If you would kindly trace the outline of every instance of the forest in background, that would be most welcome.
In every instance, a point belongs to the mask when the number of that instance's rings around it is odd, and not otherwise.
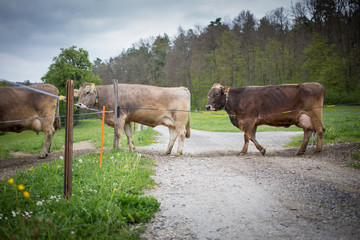
[[[356,0],[302,0],[294,2],[289,10],[280,7],[268,12],[265,16],[257,20],[250,11],[241,11],[238,16],[231,20],[224,21],[219,17],[205,26],[198,26],[187,30],[179,27],[177,35],[171,38],[166,34],[141,40],[117,56],[107,60],[95,59],[93,73],[101,78],[102,84],[112,84],[112,79],[118,79],[120,83],[133,83],[170,87],[185,86],[191,91],[192,99],[192,108],[201,110],[207,102],[207,93],[214,83],[219,83],[232,87],[239,87],[253,85],[259,86],[273,84],[298,83],[315,81],[324,85],[326,89],[326,104],[335,104],[360,102],[360,2]]]

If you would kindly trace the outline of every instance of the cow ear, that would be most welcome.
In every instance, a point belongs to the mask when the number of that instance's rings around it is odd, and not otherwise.
[[[74,97],[79,97],[79,90],[78,89],[74,89]]]
[[[225,89],[222,85],[221,87],[221,94],[223,95],[225,91]]]

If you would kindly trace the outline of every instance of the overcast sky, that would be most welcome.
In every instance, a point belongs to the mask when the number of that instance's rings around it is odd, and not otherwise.
[[[232,21],[243,10],[249,10],[258,18],[265,16],[267,12],[279,7],[290,8],[292,0],[158,0],[154,1],[140,0],[61,0],[57,1],[51,0],[0,0],[0,79],[5,79],[11,81],[20,81],[29,80],[33,82],[41,82],[41,77],[46,74],[53,58],[61,52],[60,48],[67,48],[74,45],[88,51],[92,62],[98,57],[103,60],[118,56],[123,49],[127,49],[141,39],[146,39],[166,33],[171,37],[176,36],[179,27],[188,30],[196,25],[205,26],[218,17]]]

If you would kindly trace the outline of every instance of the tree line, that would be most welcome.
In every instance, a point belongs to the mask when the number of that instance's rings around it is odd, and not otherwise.
[[[166,34],[141,40],[128,49],[123,51],[117,56],[106,60],[96,59],[91,67],[86,65],[87,70],[91,69],[97,82],[101,79],[102,84],[112,84],[112,79],[117,79],[122,83],[135,83],[168,87],[183,86],[188,87],[192,94],[192,108],[201,110],[207,101],[207,92],[214,83],[219,83],[232,87],[292,83],[299,83],[313,81],[321,83],[326,87],[326,103],[333,104],[355,102],[360,102],[360,2],[356,0],[301,0],[292,4],[291,9],[277,8],[269,12],[263,17],[258,19],[249,11],[242,11],[232,20],[224,21],[219,17],[205,26],[199,26],[186,30],[179,27],[177,35],[171,38]],[[42,80],[47,83],[48,78],[44,76]]]

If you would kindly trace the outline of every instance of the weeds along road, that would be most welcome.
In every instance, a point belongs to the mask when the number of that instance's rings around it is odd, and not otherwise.
[[[190,139],[185,139],[184,155],[180,157],[164,156],[168,138],[167,128],[159,127],[154,129],[161,132],[157,143],[137,150],[157,160],[156,174],[154,178],[159,185],[156,189],[147,191],[161,202],[161,209],[153,220],[147,224],[148,228],[143,237],[149,239],[360,239],[360,171],[345,166],[351,156],[351,152],[359,151],[360,143],[325,145],[323,153],[313,155],[314,147],[309,146],[306,154],[300,157],[296,156],[297,148],[286,149],[281,146],[292,136],[303,133],[285,132],[257,133],[257,140],[267,149],[267,154],[264,158],[251,143],[247,156],[238,156],[243,144],[243,133],[215,133],[192,130]],[[176,144],[172,152],[176,152]]]

